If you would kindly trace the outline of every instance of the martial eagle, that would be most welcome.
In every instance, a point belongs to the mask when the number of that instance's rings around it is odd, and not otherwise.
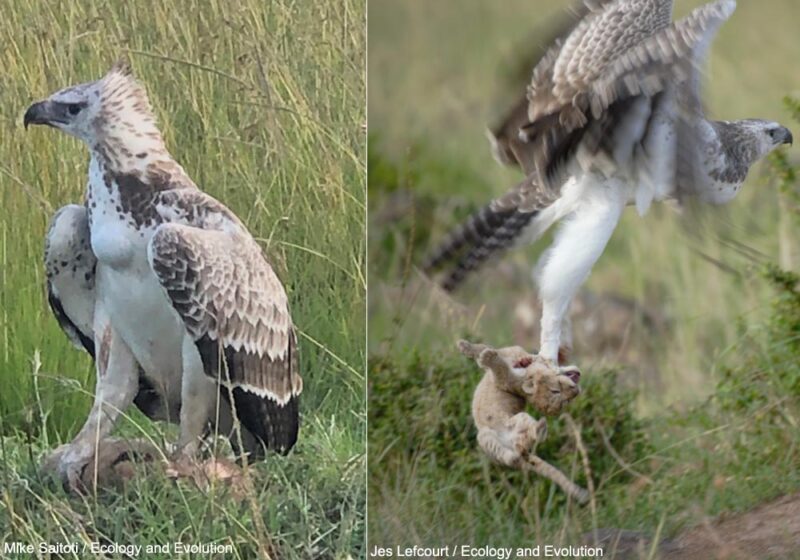
[[[793,142],[790,131],[778,123],[752,119],[728,122],[706,120],[700,96],[701,66],[714,34],[736,9],[735,0],[719,0],[696,9],[683,19],[672,23],[673,0],[583,0],[571,28],[553,44],[535,66],[527,94],[489,135],[495,157],[502,163],[520,167],[527,177],[509,192],[491,202],[450,235],[424,266],[429,271],[453,263],[442,284],[447,291],[454,289],[492,254],[516,244],[532,243],[556,222],[562,222],[553,244],[537,266],[539,291],[542,302],[540,354],[555,364],[569,354],[571,343],[566,317],[570,302],[602,253],[626,205],[634,205],[643,216],[653,201],[693,198],[716,206],[730,202],[739,191],[751,166],[779,146]]]
[[[61,90],[28,108],[23,123],[49,125],[85,142],[91,154],[84,206],[68,205],[54,215],[46,241],[45,260],[50,306],[66,334],[95,358],[97,376],[94,405],[84,426],[74,440],[55,451],[48,462],[64,480],[73,484],[93,455],[95,443],[110,434],[117,418],[134,402],[148,417],[180,423],[178,451],[191,457],[210,429],[229,436],[238,452],[258,458],[266,447],[285,454],[296,443],[299,428],[298,401],[303,385],[298,369],[297,341],[284,288],[245,225],[227,207],[200,190],[167,151],[143,86],[134,78],[127,62],[120,61],[101,79]],[[243,429],[236,434],[236,417]]]

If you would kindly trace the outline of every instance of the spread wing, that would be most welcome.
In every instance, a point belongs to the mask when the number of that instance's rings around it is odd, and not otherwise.
[[[697,9],[684,19],[669,25],[672,1],[660,2],[657,10],[642,10],[642,1],[617,1],[600,3],[584,10],[584,17],[564,39],[559,39],[536,65],[528,92],[527,116],[523,113],[524,103],[520,100],[494,133],[499,139],[494,152],[514,156],[504,158],[520,165],[527,174],[537,172],[540,184],[558,189],[567,177],[567,167],[580,146],[590,158],[600,153],[608,154],[614,150],[607,143],[628,113],[632,98],[641,95],[654,97],[672,85],[679,84],[679,96],[684,108],[698,105],[698,68],[711,38],[735,8],[735,0],[720,0]],[[518,127],[523,142],[512,141],[512,129]]]
[[[691,86],[698,62],[695,49],[705,44],[735,9],[735,0],[720,0],[697,9],[684,19],[658,30],[624,49],[612,58],[580,55],[584,48],[580,46],[555,56],[551,74],[537,67],[529,91],[529,112],[530,124],[523,128],[523,135],[530,142],[536,169],[543,183],[556,188],[564,181],[568,165],[579,148],[588,156],[584,161],[592,162],[599,155],[620,164],[614,143],[620,140],[616,132],[624,131],[625,121],[634,105],[634,99],[643,96],[651,99],[673,86],[680,90]],[[584,69],[587,58],[602,65],[600,69]],[[564,48],[572,42],[571,35]],[[630,157],[626,150],[623,157]]]
[[[544,116],[565,111],[599,79],[607,75],[608,69],[640,43],[668,27],[672,20],[672,0],[619,0],[611,2],[593,2],[583,17],[566,39],[557,41],[534,69],[529,91],[529,119],[535,121]],[[580,121],[579,115],[570,112],[563,117]]]
[[[508,87],[521,92],[515,103],[487,132],[493,154],[496,160],[505,165],[520,166],[527,176],[535,170],[533,161],[526,143],[520,140],[520,130],[530,122],[528,115],[529,102],[525,89],[530,82],[531,69],[536,68],[546,55],[553,56],[554,45],[560,45],[575,30],[576,26],[594,11],[599,11],[615,0],[584,0],[565,11],[564,15],[549,28],[549,32],[542,36],[537,36],[534,46],[526,48],[526,56],[513,66],[518,69],[508,81]]]
[[[241,423],[268,448],[286,453],[296,442],[299,427],[298,398],[302,390],[302,380],[299,373],[297,342],[284,289],[258,245],[229,211],[216,201],[197,191],[182,194],[178,190],[169,196],[184,197],[172,202],[178,210],[192,208],[193,225],[170,223],[159,226],[148,248],[148,257],[153,270],[198,348],[206,374],[220,382],[222,398],[230,400]]]
[[[562,186],[578,164],[580,171],[598,170],[607,174],[632,161],[634,155],[649,144],[661,120],[674,119],[678,140],[676,158],[661,175],[673,177],[679,195],[682,183],[689,185],[697,167],[698,144],[702,141],[699,121],[702,114],[699,91],[699,65],[714,34],[735,9],[735,0],[720,0],[697,9],[687,17],[670,25],[672,2],[665,0],[657,4],[658,9],[649,10],[653,2],[642,0],[586,1],[581,21],[543,56],[535,68],[526,103],[520,99],[504,121],[492,131],[493,150],[500,161],[519,165],[528,176],[514,188],[471,217],[464,225],[456,229],[428,259],[424,268],[431,270],[453,260],[456,264],[442,286],[449,290],[493,254],[513,244],[534,218],[560,196]],[[518,127],[518,140],[513,139],[512,129]],[[674,90],[675,104],[669,92]]]

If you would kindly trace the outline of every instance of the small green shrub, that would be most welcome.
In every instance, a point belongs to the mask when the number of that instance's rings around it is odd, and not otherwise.
[[[486,459],[477,447],[476,432],[471,415],[471,398],[476,385],[483,374],[474,363],[460,357],[454,348],[452,353],[430,361],[415,354],[405,363],[397,363],[378,357],[372,358],[370,368],[370,439],[372,456],[381,456],[381,463],[410,464],[415,461],[431,480],[450,475],[473,494],[478,491],[495,492],[499,484],[486,485]],[[568,411],[578,424],[595,484],[613,478],[615,482],[624,482],[628,476],[607,448],[611,447],[625,463],[637,462],[652,451],[644,423],[634,413],[635,394],[621,385],[613,371],[588,375],[583,382],[584,393],[569,406]],[[580,483],[587,484],[573,434],[564,417],[549,419],[549,438],[536,450],[539,455],[568,472],[572,472]],[[492,467],[489,480],[505,479],[513,486],[521,486],[530,475]]]

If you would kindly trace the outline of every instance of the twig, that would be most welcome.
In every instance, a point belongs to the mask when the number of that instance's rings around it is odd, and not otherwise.
[[[596,532],[597,526],[597,511],[595,495],[595,490],[588,454],[582,440],[581,432],[577,424],[569,414],[564,414],[565,421],[573,432],[575,439],[577,448],[580,453],[587,481],[590,507],[592,515],[594,529]]]
[[[611,444],[610,440],[602,425],[596,417],[594,423],[600,434],[603,441],[604,445],[609,453],[617,462],[622,469],[635,477],[643,480],[648,484],[652,484],[653,480],[649,477],[637,471],[618,454]]]
[[[128,53],[185,65],[191,67],[225,78],[238,84],[250,90],[256,89],[253,85],[233,75],[209,66],[187,60],[151,52],[132,49],[125,49]]]

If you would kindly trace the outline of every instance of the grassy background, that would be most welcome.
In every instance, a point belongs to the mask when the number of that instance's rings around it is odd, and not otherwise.
[[[478,372],[454,353],[453,343],[460,335],[499,344],[537,345],[512,326],[518,303],[535,295],[528,274],[542,245],[516,251],[479,273],[451,298],[434,291],[414,269],[426,251],[463,217],[520,180],[517,173],[493,164],[483,132],[521,90],[512,86],[520,75],[520,65],[566,3],[559,0],[489,2],[478,0],[407,1],[371,0],[369,16],[369,162],[370,540],[372,544],[455,543],[529,543],[532,535],[564,542],[595,525],[674,531],[707,515],[744,508],[799,484],[791,462],[796,461],[797,354],[787,348],[798,332],[773,325],[775,287],[760,274],[763,262],[775,262],[790,270],[799,267],[798,226],[789,202],[763,165],[753,171],[743,192],[729,207],[705,213],[701,236],[691,232],[669,207],[654,207],[644,219],[629,209],[587,284],[593,292],[629,298],[665,317],[670,328],[656,336],[635,322],[629,337],[653,365],[654,375],[635,363],[622,368],[614,358],[589,352],[576,357],[587,378],[586,402],[573,411],[589,448],[602,457],[592,459],[599,502],[591,512],[564,509],[550,486],[488,467],[475,450],[468,403]],[[797,64],[800,52],[796,26],[800,5],[792,0],[763,3],[741,0],[737,12],[721,31],[711,53],[706,92],[710,116],[717,119],[768,118],[797,129],[783,96],[800,92]],[[646,479],[611,465],[593,416],[608,433],[625,432],[614,446]],[[550,450],[554,459],[585,482],[575,445],[563,439]],[[596,379],[613,368],[633,394]],[[676,0],[676,17],[703,3],[698,0]],[[634,413],[620,418],[603,399]],[[736,249],[737,241],[757,251],[755,259]]]
[[[363,363],[365,359],[364,191],[365,1],[347,0],[326,3],[248,0],[232,4],[218,1],[66,2],[0,0],[0,307],[0,416],[2,487],[0,540],[107,539],[124,543],[221,541],[234,543],[241,557],[249,557],[269,537],[284,558],[341,558],[363,554],[365,420]],[[301,365],[304,382],[301,438],[290,458],[270,458],[254,477],[256,509],[157,481],[143,481],[133,490],[82,503],[38,481],[35,466],[42,451],[76,434],[90,406],[93,374],[89,358],[71,347],[47,309],[41,260],[44,230],[55,208],[83,198],[88,158],[84,145],[46,128],[24,132],[21,120],[27,105],[62,87],[98,78],[126,51],[148,90],[169,149],[200,187],[232,207],[266,248],[289,293],[293,317],[301,335]],[[144,429],[160,438],[162,429],[134,415],[122,430]]]

